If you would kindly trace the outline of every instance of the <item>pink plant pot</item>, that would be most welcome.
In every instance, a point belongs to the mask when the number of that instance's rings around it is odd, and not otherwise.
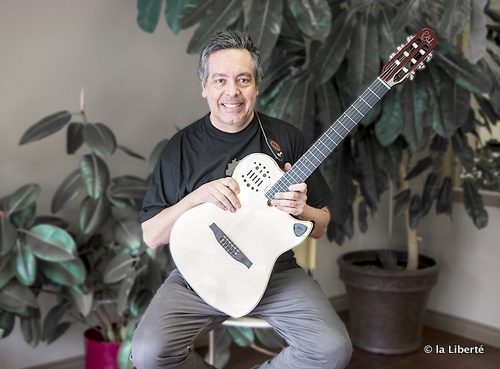
[[[117,358],[118,351],[121,343],[119,342],[106,342],[98,330],[92,328],[85,331],[84,335],[85,339],[85,355],[86,369],[119,369]]]

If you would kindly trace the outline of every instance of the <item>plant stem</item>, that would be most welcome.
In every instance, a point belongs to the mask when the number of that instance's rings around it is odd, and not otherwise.
[[[406,270],[413,271],[418,269],[418,242],[416,229],[412,229],[410,225],[410,207],[409,205],[405,212],[405,222],[407,237],[407,261]],[[400,177],[402,180],[401,186],[403,191],[410,188],[409,181],[405,179],[407,172],[405,165],[401,162],[400,169]]]

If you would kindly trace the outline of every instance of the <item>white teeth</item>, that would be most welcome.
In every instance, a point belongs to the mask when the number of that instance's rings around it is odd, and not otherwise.
[[[230,108],[235,108],[239,106],[241,104],[223,104],[225,107]]]

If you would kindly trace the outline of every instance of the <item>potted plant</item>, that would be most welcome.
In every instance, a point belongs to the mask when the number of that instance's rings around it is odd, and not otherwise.
[[[360,232],[368,229],[368,213],[376,214],[381,196],[391,187],[396,190],[394,216],[405,215],[408,234],[408,252],[378,252],[374,265],[365,268],[372,274],[366,280],[374,286],[378,286],[377,270],[389,266],[396,271],[392,274],[417,276],[423,269],[437,271],[435,262],[419,254],[416,230],[419,220],[435,207],[437,212],[451,216],[453,187],[463,187],[465,208],[478,229],[486,226],[488,217],[481,200],[478,183],[467,177],[459,184],[451,173],[443,169],[444,153],[458,159],[465,173],[473,172],[475,154],[479,148],[471,142],[479,128],[493,126],[500,116],[500,51],[498,44],[500,15],[487,0],[450,3],[444,0],[398,1],[319,0],[314,2],[295,0],[269,1],[198,0],[138,2],[138,24],[145,31],[154,32],[165,4],[165,15],[168,26],[174,33],[197,24],[187,52],[198,53],[208,37],[216,31],[228,28],[248,31],[260,49],[265,66],[264,81],[260,88],[259,109],[269,114],[295,124],[310,143],[343,112],[378,74],[382,65],[404,40],[425,25],[438,31],[440,45],[427,69],[417,75],[415,81],[393,89],[361,122],[356,132],[350,135],[321,169],[329,180],[335,198],[330,207],[332,217],[328,231],[329,239],[341,244],[354,233],[356,219]],[[421,311],[414,309],[410,320],[416,322],[416,336],[420,337]],[[371,325],[373,335],[379,335],[388,322]],[[356,345],[369,349],[362,341],[362,334],[354,333],[350,330]],[[432,286],[437,277],[433,274],[427,281],[413,283]],[[417,343],[406,343],[399,352],[415,349]],[[407,330],[406,322],[394,324],[399,328]],[[352,266],[347,256],[339,263]],[[379,314],[391,315],[388,311],[378,310]],[[374,351],[389,352],[378,346]],[[468,41],[462,36],[468,28]],[[364,258],[361,264],[370,264]],[[350,299],[352,313],[354,300]]]
[[[27,185],[2,200],[2,256],[7,255],[0,266],[0,308],[2,336],[6,336],[12,328],[15,314],[21,317],[25,340],[35,346],[41,339],[49,343],[64,333],[71,323],[80,322],[89,327],[85,334],[87,368],[119,367],[123,369],[132,367],[129,359],[131,338],[139,319],[154,293],[171,268],[170,260],[165,250],[152,251],[143,244],[141,228],[136,216],[147,186],[145,179],[128,175],[112,177],[106,160],[118,149],[135,158],[145,160],[140,155],[117,143],[114,133],[105,124],[88,122],[84,109],[82,90],[82,101],[79,113],[62,111],[49,115],[30,127],[21,138],[21,145],[39,140],[67,127],[67,153],[73,155],[83,144],[90,151],[82,155],[77,168],[64,178],[52,198],[51,212],[69,218],[65,222],[59,217],[52,216],[39,219],[34,218],[34,201],[39,190],[39,185]],[[47,291],[56,296],[56,301],[42,323],[36,300],[39,291]],[[81,198],[78,219],[71,219],[64,212],[67,205]],[[162,140],[154,149],[148,163],[153,167],[166,140]],[[56,258],[51,254],[71,254],[66,259]],[[29,273],[31,279],[27,282],[24,274]],[[37,224],[43,221],[50,224]]]

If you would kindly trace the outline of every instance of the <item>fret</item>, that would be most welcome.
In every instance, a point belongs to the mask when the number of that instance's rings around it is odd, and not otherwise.
[[[390,87],[381,80],[376,79],[351,105],[314,143],[298,160],[289,171],[284,174],[264,195],[269,199],[273,199],[277,192],[287,192],[291,184],[304,182],[316,169],[350,133],[357,125],[360,120],[364,117],[390,88]],[[334,137],[338,135],[338,140]],[[354,115],[355,111],[358,114]]]

